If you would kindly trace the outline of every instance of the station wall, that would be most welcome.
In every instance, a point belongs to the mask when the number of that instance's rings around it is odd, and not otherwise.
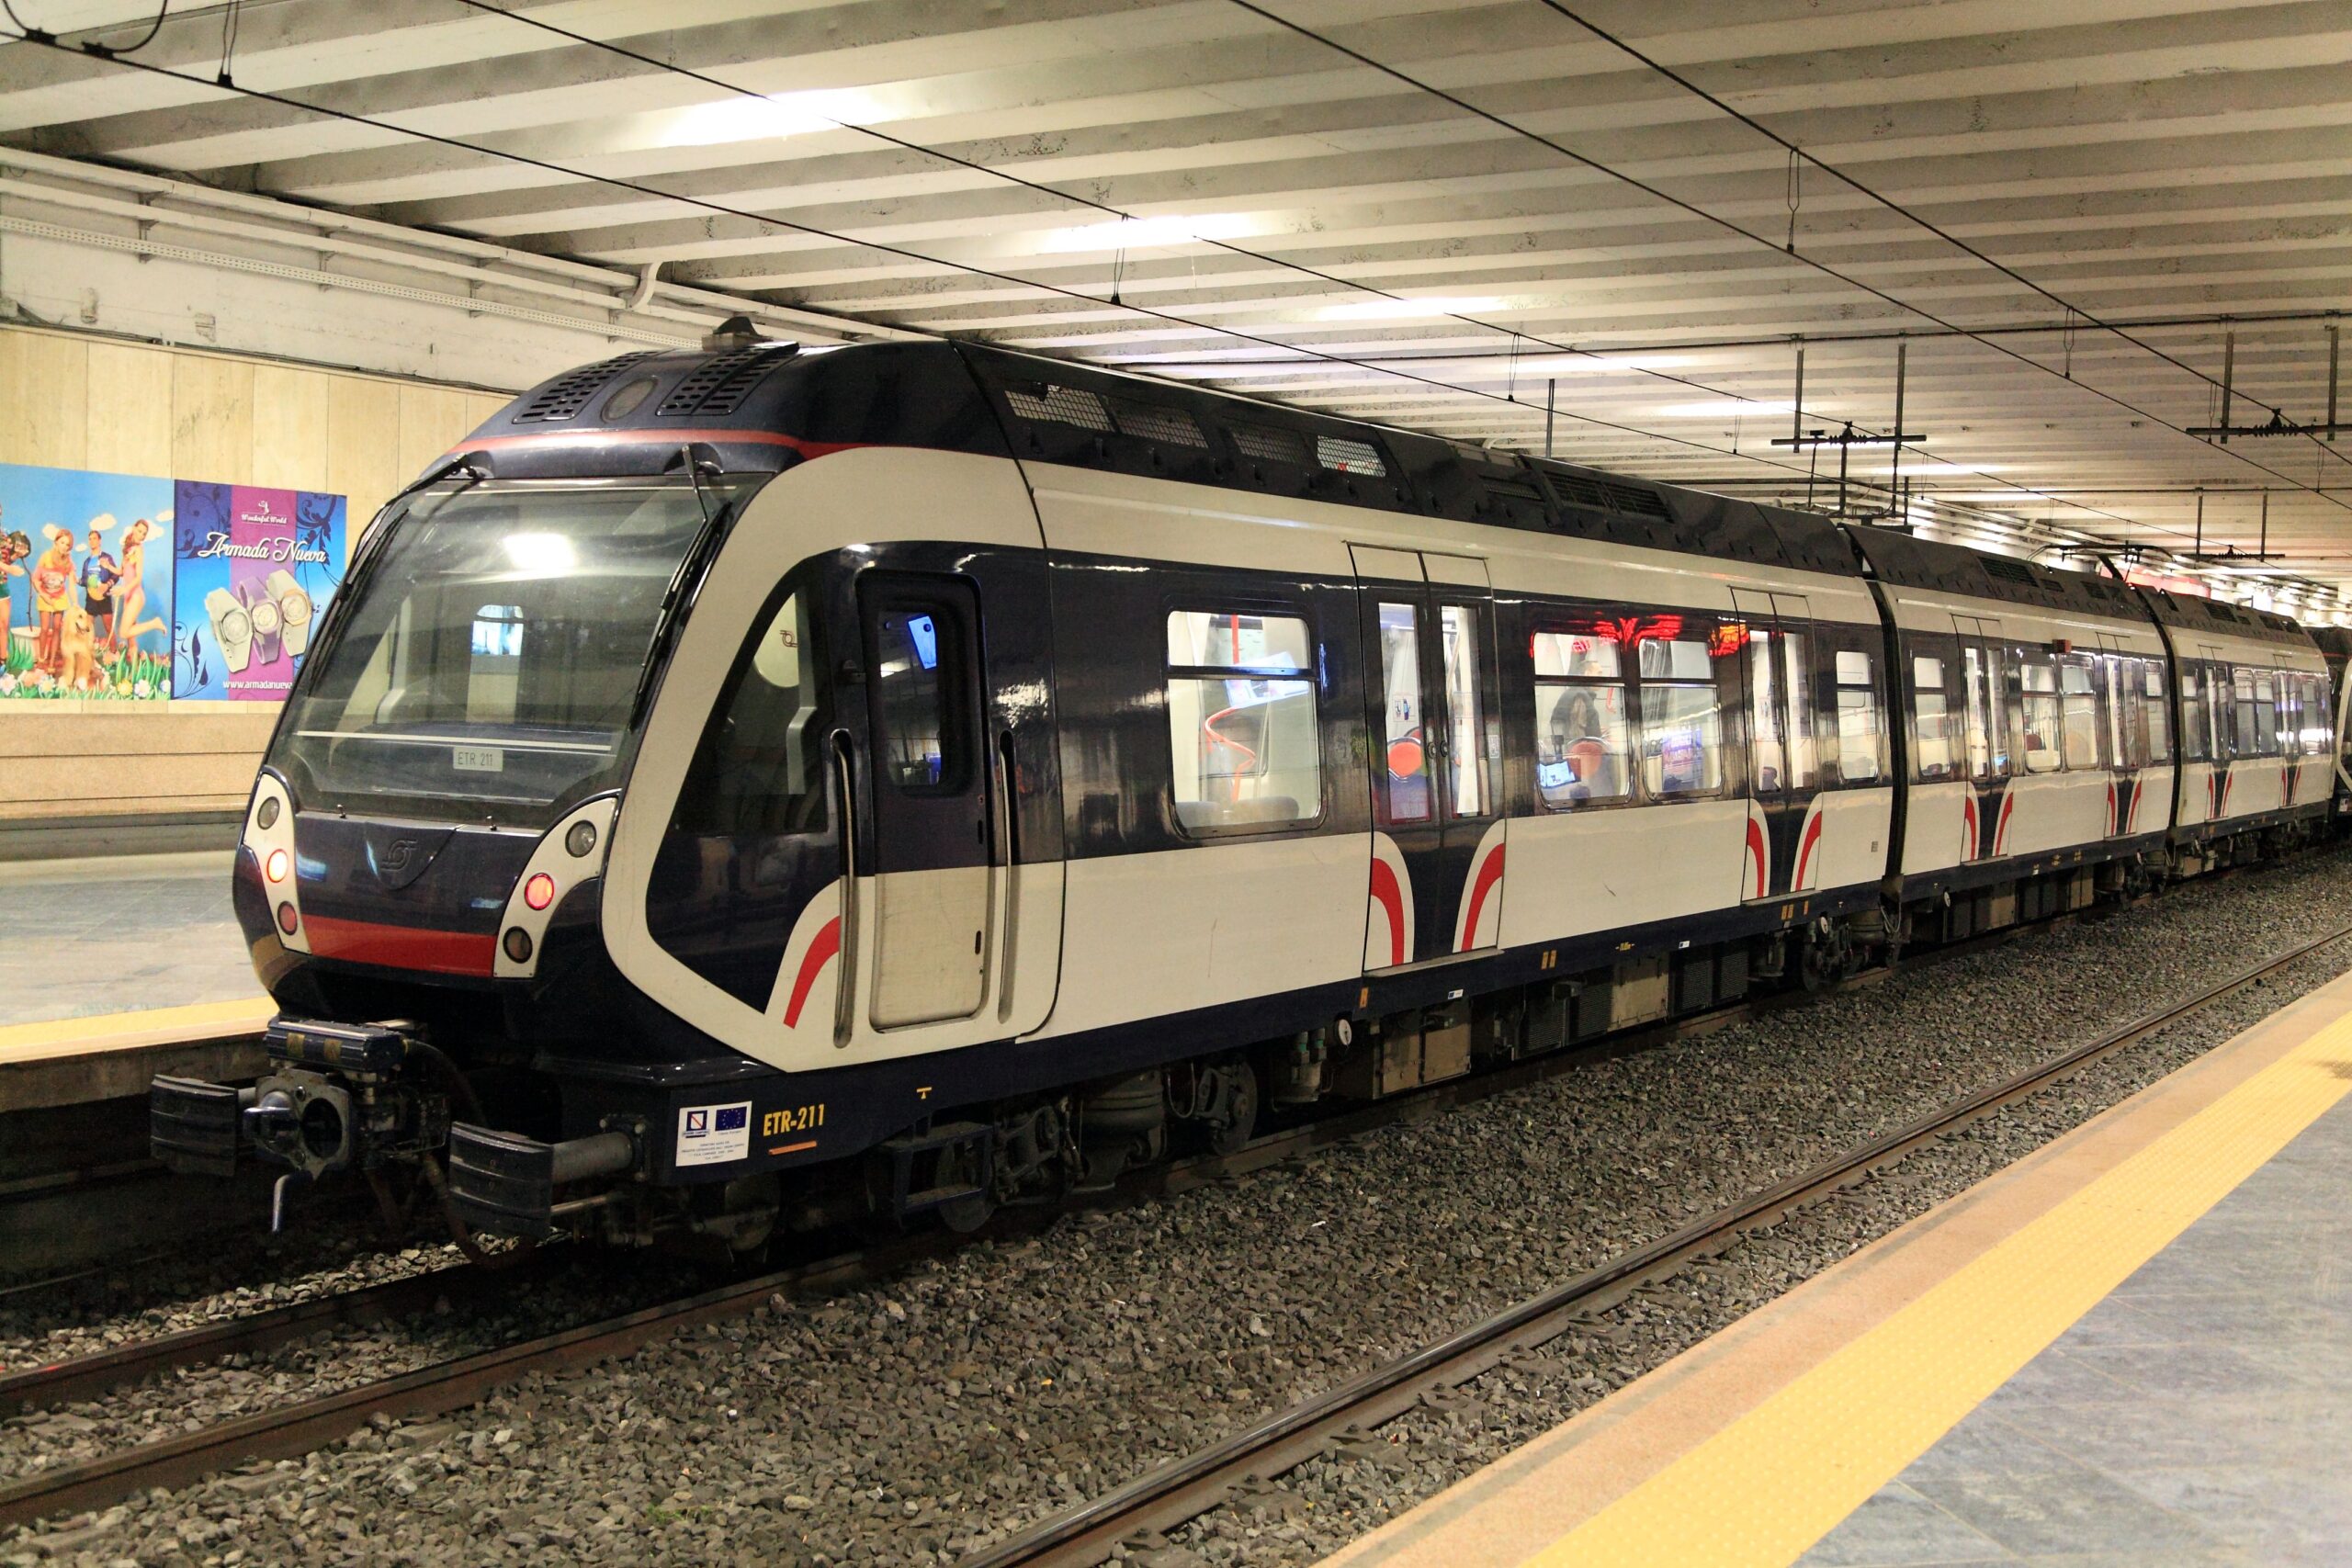
[[[506,402],[508,394],[57,331],[0,325],[0,462],[345,494],[353,542],[381,505],[435,457]],[[83,698],[0,705],[0,859],[193,841],[171,829],[241,811],[278,705],[275,703],[159,702],[127,707]]]

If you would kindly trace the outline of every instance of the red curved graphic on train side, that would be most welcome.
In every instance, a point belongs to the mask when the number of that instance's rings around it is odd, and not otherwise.
[[[1405,963],[1405,929],[1403,896],[1394,871],[1385,861],[1375,857],[1371,865],[1370,896],[1385,912],[1389,922],[1393,965]]]
[[[1747,823],[1747,838],[1748,852],[1755,865],[1755,897],[1764,897],[1768,891],[1769,865],[1769,852],[1762,826],[1752,813]]]
[[[1792,891],[1802,891],[1805,886],[1810,856],[1820,836],[1823,818],[1816,812],[1807,822],[1801,843],[1792,886]]]
[[[1994,845],[1994,855],[1998,856],[2006,852],[2006,832],[2013,807],[2015,797],[2013,794],[2005,794],[1996,823]]]
[[[836,916],[825,923],[817,932],[801,962],[784,1017],[786,1028],[796,1027],[811,987],[823,967],[838,954],[841,945],[841,918]]]
[[[1482,863],[1472,886],[1463,931],[1461,951],[1468,951],[1476,945],[1477,929],[1484,903],[1490,890],[1501,879],[1505,846],[1498,843]]]
[[[1965,835],[1964,861],[1977,858],[1980,831],[1980,818],[1973,785],[1963,796],[1963,813]]]

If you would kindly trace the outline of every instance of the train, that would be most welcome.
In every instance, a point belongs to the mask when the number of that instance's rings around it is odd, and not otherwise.
[[[343,1173],[435,1195],[463,1234],[672,1243],[732,1256],[849,1219],[976,1227],[1004,1203],[1102,1187],[1175,1147],[1235,1149],[1265,1120],[1384,1097],[1782,987],[1818,987],[1920,943],[1960,941],[2313,840],[2345,810],[2341,663],[2285,616],[1874,527],[968,342],[886,343],[804,351],[733,321],[694,351],[623,354],[539,384],[455,446],[374,521],[315,635],[257,776],[234,863],[232,902],[277,1014],[257,1083],[157,1077],[150,1100],[154,1156],[187,1173],[277,1169],[279,1193]]]

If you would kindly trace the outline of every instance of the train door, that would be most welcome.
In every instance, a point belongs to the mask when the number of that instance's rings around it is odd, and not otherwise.
[[[1999,623],[1992,619],[1954,615],[1953,621],[1959,641],[1966,774],[1971,787],[1963,804],[1965,861],[1981,861],[1994,855],[2009,765]]]
[[[1016,582],[1017,563],[981,560],[966,575],[875,570],[860,576],[856,599],[860,650],[865,671],[866,745],[848,772],[865,797],[871,831],[855,848],[858,895],[844,912],[843,945],[865,997],[864,1023],[879,1032],[923,1027],[927,1047],[992,1038],[1035,1026],[1049,1004],[1059,959],[1059,889],[1022,873],[1016,841],[1023,747],[1035,738],[1015,736],[1003,690],[1031,685],[1020,649],[995,650],[982,601],[989,594],[1001,629],[1020,618],[1007,609],[1043,583]]]
[[[1792,890],[1804,828],[1819,795],[1819,781],[1815,738],[1815,699],[1809,674],[1812,636],[1807,597],[1734,589],[1735,610],[1746,626],[1747,648],[1743,674],[1747,693],[1751,814],[1743,897],[1752,899],[1783,896]]]
[[[1494,715],[1497,682],[1492,599],[1484,562],[1471,558],[1355,547],[1354,559],[1362,592],[1372,753],[1374,837],[1365,967],[1372,971],[1493,947],[1501,926],[1502,827]]]

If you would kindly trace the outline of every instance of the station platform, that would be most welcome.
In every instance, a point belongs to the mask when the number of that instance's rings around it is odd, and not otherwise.
[[[2352,1301],[2344,1264],[2352,1247],[2352,976],[2304,998],[2060,1140],[1940,1206],[1326,1561],[1333,1568],[1611,1568],[1622,1565],[1868,1568],[1990,1564],[2110,1568],[2222,1564],[2285,1568],[2352,1562]]]
[[[258,1069],[259,1052],[244,1041],[271,1012],[229,905],[229,856],[212,852],[0,863],[0,902],[10,936],[0,946],[0,1112],[46,1109],[140,1094],[159,1071],[220,1077]]]

